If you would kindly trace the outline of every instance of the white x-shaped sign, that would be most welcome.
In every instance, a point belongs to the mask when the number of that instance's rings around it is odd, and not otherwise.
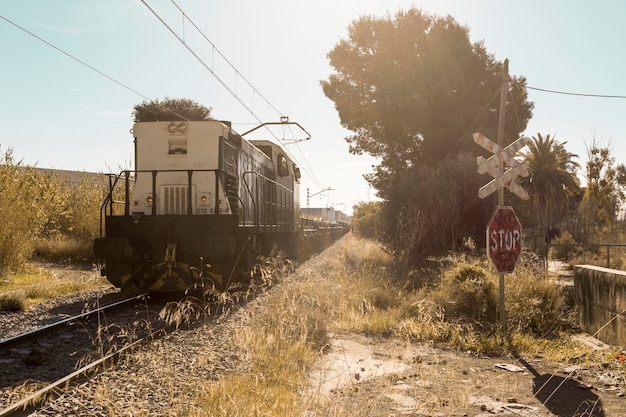
[[[519,175],[525,177],[529,175],[527,161],[519,162],[513,157],[518,151],[528,144],[529,139],[525,137],[521,137],[504,148],[501,147],[480,133],[475,133],[473,136],[475,143],[495,154],[486,159],[481,156],[477,157],[478,169],[479,174],[488,173],[495,178],[484,186],[480,188],[478,194],[480,198],[485,198],[503,186],[505,186],[512,192],[524,200],[528,199],[528,193],[513,180]],[[499,166],[501,162],[505,163],[511,168],[501,173]]]

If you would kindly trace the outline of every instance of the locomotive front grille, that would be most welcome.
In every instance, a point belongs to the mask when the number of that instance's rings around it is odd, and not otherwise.
[[[162,187],[162,214],[187,214],[187,205],[189,200],[188,191],[188,185],[169,185]]]

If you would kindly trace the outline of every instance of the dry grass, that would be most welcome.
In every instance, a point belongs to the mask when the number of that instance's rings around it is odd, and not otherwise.
[[[57,297],[87,291],[110,284],[94,270],[90,271],[74,270],[70,269],[62,270],[33,265],[29,265],[23,273],[10,274],[4,278],[0,279],[0,311],[23,311],[32,305]]]
[[[392,373],[382,378],[348,386],[345,392],[330,403],[311,393],[310,371],[319,364],[334,335],[361,334],[389,344],[399,340],[402,346],[440,346],[459,350],[495,354],[516,351],[520,354],[539,355],[545,358],[583,360],[584,350],[557,337],[561,312],[551,308],[545,311],[529,308],[540,302],[558,303],[561,295],[544,280],[542,268],[522,264],[508,282],[508,289],[519,304],[515,307],[512,298],[509,317],[510,337],[503,338],[492,309],[496,279],[483,260],[459,256],[441,261],[442,269],[431,267],[424,277],[394,277],[392,260],[378,245],[349,234],[322,256],[312,259],[290,275],[291,267],[284,264],[262,265],[251,293],[239,292],[224,294],[207,291],[205,297],[221,301],[220,318],[195,336],[181,335],[181,349],[175,352],[167,343],[157,342],[145,351],[128,357],[120,366],[129,369],[133,376],[132,391],[121,387],[102,376],[91,395],[107,415],[131,414],[135,416],[153,415],[155,407],[172,416],[298,416],[343,417],[357,415],[388,415],[388,409],[382,414],[383,398],[400,394],[393,389],[401,375]],[[481,374],[461,376],[445,365],[447,354],[439,352],[437,366],[423,365],[413,378],[434,386],[420,393],[420,401],[413,409],[432,414],[459,410],[468,403],[470,395],[482,392],[480,386],[493,386],[493,381],[481,381]],[[170,305],[163,313],[164,318],[180,327],[215,311],[204,306],[202,301],[189,298],[177,305]],[[243,309],[235,308],[252,295],[261,295]],[[535,325],[529,330],[520,324],[525,320]],[[459,377],[469,381],[459,388]],[[206,342],[206,332],[216,335]]]
[[[540,338],[520,326],[523,320],[537,320],[537,329],[546,330],[547,313],[536,319],[530,316],[536,311],[526,307],[547,300],[556,304],[560,296],[535,276],[524,276],[534,271],[531,265],[521,267],[508,288],[519,304],[511,315],[512,336],[505,340],[498,332],[494,313],[486,311],[494,306],[494,276],[481,261],[460,258],[446,261],[448,266],[438,279],[428,278],[429,285],[408,292],[403,290],[405,282],[390,275],[391,259],[376,244],[348,235],[329,251],[330,255],[314,259],[300,268],[294,276],[281,284],[280,291],[271,291],[251,307],[244,310],[224,343],[230,346],[242,365],[237,372],[227,372],[216,381],[208,381],[194,388],[193,406],[180,407],[178,415],[201,416],[282,416],[305,415],[335,416],[362,415],[377,402],[364,396],[351,397],[357,403],[339,402],[331,407],[301,395],[307,388],[309,371],[329,344],[329,333],[359,333],[381,338],[394,337],[408,342],[425,341],[476,352],[501,353],[514,350],[558,358],[580,356],[576,348],[556,340]],[[433,393],[431,402],[423,405],[434,410],[455,404],[439,404],[444,393]],[[441,384],[446,377],[450,385],[455,384],[453,375],[442,374],[437,377]],[[538,280],[533,285],[515,284],[515,280]],[[451,282],[464,284],[451,290]],[[480,301],[478,310],[472,304],[473,299]]]

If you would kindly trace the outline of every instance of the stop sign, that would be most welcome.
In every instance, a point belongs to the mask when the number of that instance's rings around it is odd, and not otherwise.
[[[486,233],[487,253],[498,273],[508,273],[512,272],[521,253],[522,245],[522,227],[512,207],[506,206],[498,206],[494,212],[488,224]]]

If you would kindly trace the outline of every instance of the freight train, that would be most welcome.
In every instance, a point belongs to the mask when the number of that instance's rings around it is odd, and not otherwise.
[[[216,120],[194,121],[171,121],[139,122],[134,124],[135,169],[109,175],[108,193],[102,206],[100,237],[95,239],[94,250],[101,267],[101,273],[115,286],[124,290],[139,290],[157,292],[183,292],[201,281],[209,280],[217,287],[225,289],[232,283],[246,280],[257,257],[262,255],[271,256],[280,250],[289,258],[299,258],[304,248],[312,245],[311,238],[332,240],[346,232],[346,228],[331,227],[315,230],[300,219],[299,187],[301,177],[299,168],[282,147],[268,140],[248,140],[233,130],[230,123]]]

